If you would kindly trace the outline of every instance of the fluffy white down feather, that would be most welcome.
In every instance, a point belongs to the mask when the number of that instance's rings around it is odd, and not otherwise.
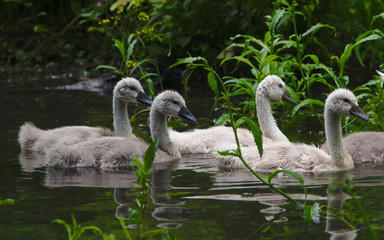
[[[236,143],[235,140],[235,136],[232,127],[220,126],[217,126],[206,129],[195,129],[191,131],[181,132],[170,130],[170,137],[174,144],[179,150],[181,154],[209,153],[217,153],[217,151],[224,151],[229,149],[233,149]],[[239,128],[237,132],[240,144],[241,145],[251,146],[255,145],[253,134],[247,129]]]
[[[218,155],[217,151],[222,151],[236,149],[237,147],[235,136],[232,127],[218,126],[205,129],[197,129],[185,132],[170,131],[170,136],[171,140],[179,150],[183,154],[208,153]],[[283,100],[293,104],[297,104],[289,95],[282,79],[274,75],[269,75],[259,84],[256,93],[256,104],[259,123],[264,137],[269,138],[274,141],[289,141],[277,126],[272,114],[270,101],[273,100],[278,101]],[[239,142],[241,146],[255,146],[254,137],[252,133],[248,130],[240,127],[237,131]]]

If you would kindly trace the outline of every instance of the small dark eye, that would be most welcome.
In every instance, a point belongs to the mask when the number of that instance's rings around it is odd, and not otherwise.
[[[345,98],[342,100],[347,103],[351,102],[348,100],[350,99]]]
[[[178,101],[174,100],[173,99],[173,103],[176,105],[178,105]]]
[[[281,84],[277,85],[280,87],[278,88],[283,88],[283,85]]]
[[[133,87],[129,87],[130,90],[135,91],[137,90]]]

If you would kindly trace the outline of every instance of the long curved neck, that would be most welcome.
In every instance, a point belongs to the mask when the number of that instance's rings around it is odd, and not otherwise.
[[[169,135],[167,124],[167,120],[166,116],[158,111],[154,108],[152,107],[150,114],[150,127],[151,135],[153,140],[158,139],[159,139],[159,149],[160,149],[166,152],[173,158],[181,158],[181,155],[178,149],[174,145],[171,141]]]
[[[132,135],[132,129],[130,125],[128,114],[127,106],[128,104],[122,101],[121,101],[114,97],[113,102],[114,125],[115,135],[119,137],[126,137]]]
[[[343,145],[342,140],[341,117],[341,116],[337,114],[330,110],[326,106],[324,115],[325,121],[325,131],[326,139],[331,158],[332,158],[333,166],[341,169],[350,168],[350,161],[351,157],[346,151]],[[352,162],[352,168],[353,166],[353,160]]]
[[[257,91],[256,100],[257,115],[259,124],[262,132],[263,136],[271,139],[274,141],[289,141],[287,137],[282,133],[278,127],[272,114],[270,99],[265,96],[264,92],[260,91]]]

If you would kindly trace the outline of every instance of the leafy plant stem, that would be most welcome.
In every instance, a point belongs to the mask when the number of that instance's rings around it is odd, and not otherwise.
[[[363,219],[365,226],[368,228],[373,240],[378,240],[377,234],[376,233],[372,227],[369,220],[368,216],[367,216],[365,211],[359,200],[357,199],[356,195],[349,185],[353,182],[351,181],[352,182],[343,188],[346,193],[352,197],[353,201],[360,213]]]
[[[236,152],[238,156],[246,167],[251,171],[251,173],[255,175],[261,182],[280,194],[291,202],[297,205],[302,205],[287,194],[278,188],[277,188],[272,184],[268,182],[252,169],[246,162],[243,157],[241,152],[240,145],[237,133],[237,128],[234,121],[233,114],[231,106],[231,102],[229,97],[229,93],[222,79],[217,73],[216,71],[209,66],[205,65],[205,69],[214,74],[216,78],[220,83],[222,87],[224,90],[224,97],[227,104],[228,111],[230,119],[230,122],[234,132],[237,146],[238,147]]]

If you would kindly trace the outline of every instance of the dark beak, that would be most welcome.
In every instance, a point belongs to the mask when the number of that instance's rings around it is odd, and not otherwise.
[[[143,103],[147,104],[151,106],[153,102],[152,101],[150,98],[145,92],[141,91],[141,93],[140,91],[137,97],[137,101]]]
[[[197,124],[197,120],[189,110],[187,107],[184,106],[183,105],[178,113],[179,116],[189,120],[196,124]]]
[[[282,100],[288,103],[295,105],[297,104],[295,100],[291,97],[287,91],[285,90],[282,96]]]
[[[369,121],[369,117],[366,115],[365,114],[358,105],[353,105],[351,109],[350,108],[349,113],[353,116],[357,117],[365,121]]]

